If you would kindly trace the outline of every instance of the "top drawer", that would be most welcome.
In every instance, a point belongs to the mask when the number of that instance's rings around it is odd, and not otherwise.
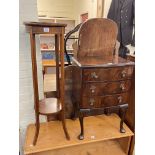
[[[125,66],[127,67],[122,67],[106,68],[98,68],[84,69],[83,72],[83,79],[85,82],[88,81],[112,81],[123,80],[131,78],[131,77],[133,73],[133,66]]]

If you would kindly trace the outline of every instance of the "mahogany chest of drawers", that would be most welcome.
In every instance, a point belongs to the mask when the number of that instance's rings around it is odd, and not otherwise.
[[[131,80],[134,70],[134,62],[115,56],[111,58],[106,58],[106,59],[98,57],[88,57],[84,59],[78,59],[73,58],[73,89],[72,100],[74,105],[75,117],[78,115],[80,122],[81,128],[81,132],[78,139],[84,139],[84,133],[83,118],[86,116],[104,114],[117,113],[121,117],[120,128],[120,132],[125,132],[123,125],[124,120],[126,111],[127,111],[129,98],[130,96]]]

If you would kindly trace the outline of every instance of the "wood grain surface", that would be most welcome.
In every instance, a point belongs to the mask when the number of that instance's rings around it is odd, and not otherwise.
[[[127,60],[117,56],[107,57],[98,56],[96,57],[91,57],[87,56],[89,57],[79,58],[72,58],[73,62],[77,64],[79,67],[86,68],[91,67],[89,68],[96,67],[100,68],[103,67],[109,67],[122,66],[126,65],[127,66],[133,65],[133,67],[135,63],[129,60]]]
[[[39,136],[38,139],[36,146],[33,146],[32,144],[35,126],[34,124],[29,125],[27,129],[26,137],[25,141],[24,152],[26,155],[34,153],[38,153],[44,151],[59,149],[59,150],[63,148],[66,150],[69,147],[80,146],[80,147],[84,145],[85,144],[92,143],[93,146],[96,142],[106,141],[107,140],[113,140],[118,138],[128,137],[133,136],[133,134],[129,128],[125,125],[124,126],[126,133],[123,133],[123,134],[119,132],[119,125],[120,119],[117,115],[113,114],[114,115],[108,116],[102,115],[93,117],[93,116],[85,118],[85,139],[81,141],[77,139],[80,129],[79,121],[77,120],[74,121],[69,119],[66,121],[69,133],[71,138],[70,141],[67,141],[64,134],[63,135],[63,130],[60,121],[49,122],[45,123],[41,123]],[[112,141],[112,143],[110,141],[109,144],[111,144],[114,142]],[[92,155],[96,155],[93,152]],[[107,153],[106,155],[112,155]],[[72,154],[67,154],[70,155]],[[120,155],[122,154],[117,154]]]
[[[87,83],[83,85],[83,96],[95,96],[95,95],[97,96],[114,94],[121,93],[129,91],[131,86],[131,82],[130,80],[126,80],[126,81],[109,82],[103,83],[97,82],[91,83]]]
[[[30,155],[128,155],[125,152],[125,150],[123,150],[118,140],[117,139],[115,140],[111,140],[98,142],[85,144],[77,146],[75,146],[64,148],[52,150],[46,151],[41,152],[32,154]],[[124,142],[121,137],[120,141]]]
[[[88,56],[94,57],[95,56],[113,56],[115,47],[118,29],[116,23],[113,21],[109,19],[99,18],[93,18],[88,20],[80,27],[79,34],[78,48],[77,57],[80,58]]]
[[[98,68],[84,69],[84,80],[87,81],[100,81],[104,82],[105,81],[109,81],[109,77],[111,77],[110,81],[114,81],[121,80],[131,79],[132,77],[133,72],[134,68],[133,66],[125,66],[123,67],[119,67],[103,68]],[[93,72],[95,75],[96,73],[97,78],[92,77]]]
[[[65,118],[64,91],[64,38],[65,28],[66,24],[57,23],[43,22],[24,22],[26,32],[30,33],[31,53],[32,64],[32,68],[34,96],[35,119],[35,132],[33,140],[33,145],[37,145],[36,144],[38,137],[40,128],[40,124],[39,115],[42,114],[48,116],[48,115],[53,113],[60,112],[58,116],[61,116],[62,124],[66,137],[69,141],[69,136],[67,130],[65,122]],[[38,34],[54,34],[55,38],[55,42],[56,62],[56,84],[55,99],[44,99],[39,102],[38,85],[37,69],[36,56],[36,49],[35,36]],[[59,61],[60,62],[60,73],[59,71]],[[60,78],[59,72],[62,76]],[[60,84],[61,82],[61,86],[60,88]],[[46,97],[46,96],[47,95],[43,96]]]
[[[61,23],[47,22],[39,22],[41,21],[37,22],[36,20],[36,22],[32,21],[28,21],[23,23],[27,26],[33,26],[46,27],[44,26],[51,27],[63,27],[67,26],[67,24]]]
[[[55,113],[60,112],[62,108],[61,109],[61,104],[59,99],[55,98],[46,98],[42,100],[41,100],[39,104],[39,113],[43,115],[47,115]]]

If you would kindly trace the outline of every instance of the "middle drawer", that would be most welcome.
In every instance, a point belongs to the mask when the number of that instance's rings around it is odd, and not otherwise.
[[[111,82],[99,83],[100,82],[92,83],[84,83],[83,86],[83,96],[100,96],[104,95],[109,94],[121,93],[129,91],[129,90],[131,86],[131,82],[130,80],[126,80],[124,81]]]

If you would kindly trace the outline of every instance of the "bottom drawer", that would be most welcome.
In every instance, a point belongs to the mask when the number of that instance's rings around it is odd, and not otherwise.
[[[80,106],[82,108],[95,108],[106,107],[118,105],[124,103],[128,103],[128,93],[122,93],[120,94],[110,95],[91,97],[83,97],[82,102]]]

